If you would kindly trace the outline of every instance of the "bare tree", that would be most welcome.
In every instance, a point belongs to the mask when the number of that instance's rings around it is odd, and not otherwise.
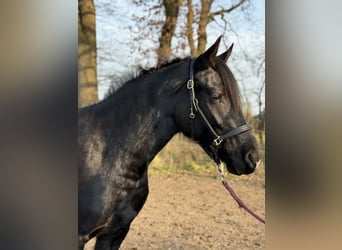
[[[150,14],[141,17],[135,16],[133,18],[139,27],[140,32],[134,32],[138,35],[135,40],[140,40],[146,37],[151,38],[151,36],[146,33],[159,33],[159,48],[156,50],[159,63],[170,60],[171,56],[172,38],[176,37],[180,40],[186,41],[187,45],[180,41],[177,45],[176,49],[190,48],[191,55],[196,56],[204,52],[207,44],[207,27],[210,22],[215,21],[216,16],[226,20],[226,15],[242,7],[246,3],[250,0],[241,0],[227,7],[222,7],[212,10],[214,0],[202,0],[195,3],[191,0],[178,0],[174,1],[170,0],[157,1],[151,5],[151,1],[146,1],[136,0],[132,2],[139,6],[144,6],[145,12]],[[176,27],[176,22],[181,27],[177,34]],[[141,52],[145,54],[146,50]],[[195,41],[197,41],[197,45],[195,45]]]
[[[95,8],[93,0],[78,0],[78,106],[80,107],[92,104],[97,102],[98,98],[96,66],[96,36],[95,13]]]

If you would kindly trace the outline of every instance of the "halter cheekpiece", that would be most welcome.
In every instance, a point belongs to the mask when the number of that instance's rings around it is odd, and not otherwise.
[[[190,96],[190,109],[189,118],[191,119],[195,119],[196,115],[197,111],[198,112],[204,121],[210,131],[213,135],[214,136],[213,143],[214,146],[217,147],[221,144],[223,140],[234,136],[247,131],[251,130],[251,126],[247,124],[245,124],[228,131],[228,132],[219,135],[212,126],[203,112],[199,105],[198,99],[196,98],[195,91],[194,70],[194,63],[196,59],[195,58],[191,58],[190,62],[189,73],[189,79],[187,82],[187,89],[189,90]]]

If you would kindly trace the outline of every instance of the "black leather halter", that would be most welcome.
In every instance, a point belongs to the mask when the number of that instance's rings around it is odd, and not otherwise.
[[[194,79],[194,64],[195,60],[193,57],[190,61],[189,79],[187,83],[187,89],[189,90],[190,96],[190,110],[189,117],[194,120],[196,116],[196,112],[198,112],[204,121],[210,131],[214,136],[213,143],[214,146],[217,147],[221,144],[223,140],[234,136],[247,131],[251,130],[251,126],[247,124],[242,125],[220,135],[219,135],[211,125],[199,105],[198,99],[196,98],[194,84],[195,84]]]

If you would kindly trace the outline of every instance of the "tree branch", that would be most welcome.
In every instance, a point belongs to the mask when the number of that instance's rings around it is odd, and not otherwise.
[[[214,16],[220,15],[222,16],[226,13],[227,13],[231,12],[239,7],[245,2],[248,0],[241,0],[236,4],[231,6],[230,8],[226,9],[225,10],[222,6],[222,9],[218,11],[213,12],[209,14],[209,20],[212,20]]]

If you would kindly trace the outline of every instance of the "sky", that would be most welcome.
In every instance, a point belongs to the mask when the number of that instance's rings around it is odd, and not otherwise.
[[[126,75],[131,75],[135,72],[138,65],[149,68],[154,64],[154,54],[150,52],[150,58],[143,58],[136,52],[132,54],[132,45],[141,46],[148,48],[152,51],[158,46],[151,42],[152,38],[148,37],[142,41],[134,41],[134,35],[131,31],[130,26],[134,28],[134,23],[132,20],[132,14],[145,15],[149,14],[140,7],[136,7],[129,1],[99,0],[95,0],[96,10],[97,48],[98,46],[97,54],[99,89],[99,96],[101,100],[111,84],[112,79],[124,79]],[[231,60],[228,65],[232,70],[237,80],[240,87],[246,95],[251,104],[253,113],[257,114],[257,102],[256,95],[252,93],[259,87],[264,78],[264,64],[261,71],[258,75],[257,69],[264,58],[265,44],[265,2],[261,0],[254,0],[247,19],[238,12],[233,13],[229,15],[230,25],[235,32],[224,35],[224,43],[220,47],[219,53],[223,51],[234,42],[234,48]],[[222,34],[222,29],[218,28],[216,24],[212,22],[207,28],[208,38],[207,48]],[[220,9],[220,6],[227,6],[227,0],[215,0],[212,7],[212,10]],[[184,57],[187,52],[175,52],[175,56],[180,57]],[[247,58],[255,63],[246,62]]]

